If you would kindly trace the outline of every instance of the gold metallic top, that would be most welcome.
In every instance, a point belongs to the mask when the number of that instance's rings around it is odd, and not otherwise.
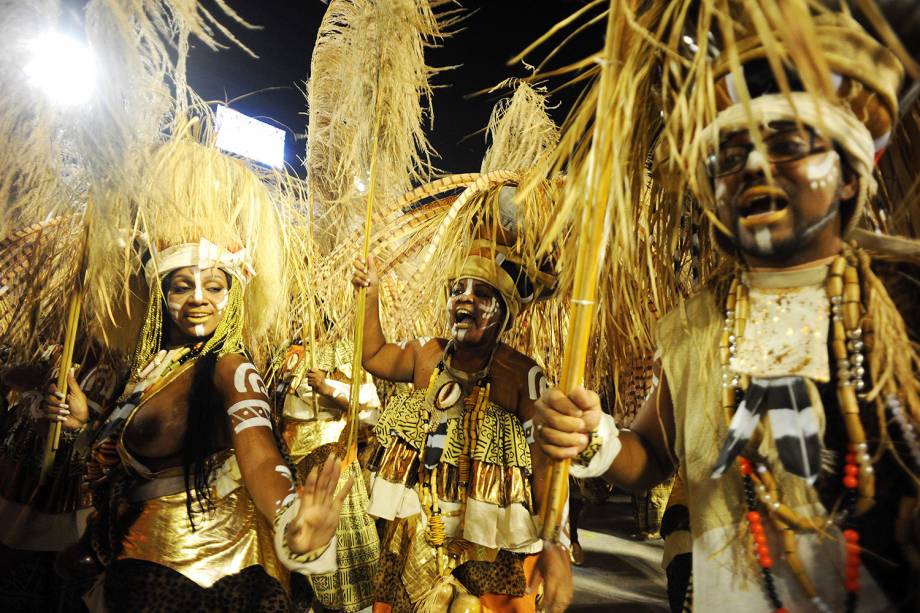
[[[123,548],[118,559],[137,559],[150,561],[176,570],[202,587],[209,587],[223,577],[235,574],[250,566],[260,565],[286,588],[289,586],[289,573],[280,563],[275,554],[271,528],[258,512],[246,489],[241,486],[224,497],[215,500],[214,509],[202,514],[193,503],[194,532],[188,521],[185,492],[167,495],[146,502],[140,516],[131,527],[122,542]]]

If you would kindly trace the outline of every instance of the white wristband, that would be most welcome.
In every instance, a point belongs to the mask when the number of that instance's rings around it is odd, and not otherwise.
[[[575,478],[584,479],[598,477],[605,474],[621,450],[622,444],[619,438],[619,431],[613,419],[609,414],[603,413],[597,431],[597,435],[601,440],[601,447],[586,466],[573,462],[570,467],[570,475]]]
[[[274,545],[280,562],[288,569],[305,575],[324,574],[337,570],[337,538],[335,534],[326,545],[314,551],[296,555],[288,546],[286,536],[286,527],[296,516],[300,506],[300,499],[296,498],[292,503],[277,516],[274,522]]]

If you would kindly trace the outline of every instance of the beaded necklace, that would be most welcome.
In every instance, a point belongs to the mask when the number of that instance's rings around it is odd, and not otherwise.
[[[462,523],[467,499],[467,491],[471,476],[471,456],[478,442],[478,438],[489,402],[491,388],[486,369],[481,375],[469,394],[463,400],[462,426],[463,430],[463,447],[458,463],[460,508],[459,512]],[[423,462],[419,462],[419,481],[422,486],[420,500],[427,522],[424,535],[428,544],[437,550],[438,574],[442,577],[449,575],[459,558],[460,551],[455,551],[453,546],[449,556],[445,548],[446,532],[438,497],[438,465],[428,471]],[[429,380],[426,393],[426,399],[433,396],[435,384],[442,372],[451,373],[449,362],[451,358],[447,354],[433,372]],[[429,434],[436,431],[439,421],[434,419],[435,413],[427,400],[423,405],[421,419]]]
[[[871,321],[862,307],[857,257],[852,251],[847,250],[833,260],[824,286],[831,306],[831,351],[837,370],[837,397],[849,442],[844,468],[842,511],[838,517],[846,544],[846,558],[844,588],[847,594],[846,611],[855,611],[858,600],[860,560],[859,532],[855,526],[855,518],[870,508],[874,501],[875,481],[864,430],[859,415],[861,398],[856,394],[866,388],[865,345],[871,343],[872,330]],[[819,533],[835,523],[832,518],[817,520],[800,515],[781,501],[777,481],[763,463],[753,464],[744,457],[738,457],[738,463],[743,483],[751,540],[769,600],[778,613],[787,612],[778,594],[771,569],[774,563],[763,527],[764,517],[781,533],[786,560],[796,580],[820,612],[830,612],[830,607],[819,596],[797,553],[795,529]],[[735,276],[726,299],[725,322],[720,343],[720,359],[722,371],[721,406],[729,422],[737,407],[740,393],[749,386],[749,378],[731,370],[738,340],[744,335],[746,322],[749,316],[748,288]]]

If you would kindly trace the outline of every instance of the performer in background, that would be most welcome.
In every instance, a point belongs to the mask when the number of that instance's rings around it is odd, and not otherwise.
[[[374,430],[385,451],[372,483],[370,514],[389,520],[377,582],[378,590],[375,611],[534,611],[536,591],[527,592],[534,576],[537,554],[542,548],[534,518],[539,508],[546,462],[530,436],[534,401],[546,384],[541,368],[530,358],[501,343],[500,336],[533,301],[552,292],[556,280],[548,267],[523,261],[512,247],[502,242],[503,230],[498,238],[476,232],[453,269],[447,309],[451,338],[424,338],[398,344],[385,340],[378,313],[378,276],[373,260],[355,263],[354,285],[368,290],[363,357],[364,367],[377,378],[414,384],[414,391],[392,397]],[[554,547],[541,569],[547,610],[562,611],[568,605],[572,590],[569,554],[563,547]],[[504,186],[499,184],[478,194],[482,202],[495,202]]]

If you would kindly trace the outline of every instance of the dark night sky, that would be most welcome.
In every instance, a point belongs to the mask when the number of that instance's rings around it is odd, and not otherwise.
[[[553,25],[583,5],[581,0],[542,1],[530,0],[461,0],[460,4],[470,12],[460,32],[444,41],[443,47],[430,51],[429,66],[462,65],[435,77],[436,90],[433,105],[435,124],[429,137],[441,157],[437,167],[449,172],[478,170],[485,148],[484,135],[469,136],[485,127],[492,107],[501,95],[466,98],[469,94],[491,86],[508,77],[529,75],[525,66],[507,67],[505,62]],[[293,134],[306,132],[306,101],[298,89],[308,76],[311,52],[318,27],[327,6],[318,0],[229,0],[229,4],[245,18],[264,27],[262,31],[248,31],[237,26],[232,31],[261,58],[255,60],[235,48],[214,53],[199,43],[189,57],[189,82],[205,99],[219,101],[249,95],[230,105],[238,111],[267,120],[289,129],[286,139],[286,161],[299,169],[304,150],[304,140],[294,141]],[[563,58],[581,58],[602,45],[602,31],[596,30],[572,45]],[[553,115],[560,123],[575,97],[575,90],[551,97],[551,102],[559,105]],[[538,61],[544,53],[538,51],[530,61]]]

